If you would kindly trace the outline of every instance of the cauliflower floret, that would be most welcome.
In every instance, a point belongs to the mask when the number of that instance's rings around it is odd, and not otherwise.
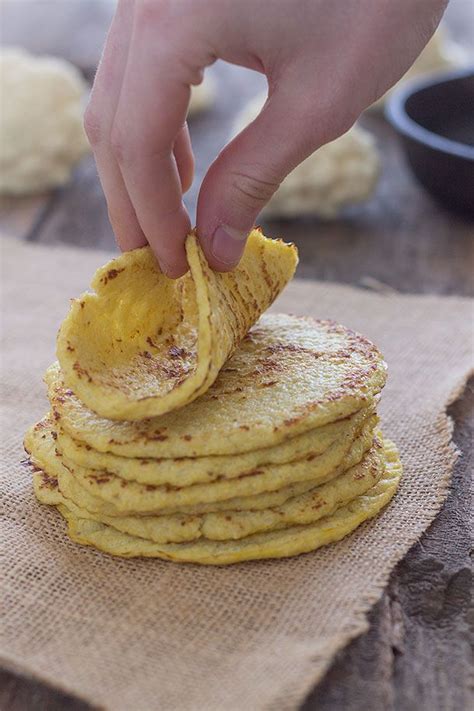
[[[460,46],[451,40],[446,33],[443,27],[439,27],[418,57],[402,78],[388,91],[369,108],[374,109],[382,109],[391,93],[394,89],[404,82],[426,74],[459,68],[467,64],[469,61],[468,53]]]
[[[51,57],[36,57],[18,48],[6,48],[0,52],[0,93],[2,106],[0,113],[0,193],[25,194],[37,192],[66,183],[75,164],[89,149],[83,126],[83,106],[82,101],[87,85],[76,68],[66,61]]]
[[[216,89],[212,77],[205,75],[201,84],[192,86],[191,92],[191,96],[188,111],[188,117],[192,117],[200,113],[209,109],[214,104]]]
[[[358,126],[354,126],[346,133],[337,139],[323,146],[294,169],[292,173],[282,182],[281,186],[264,209],[263,214],[268,217],[276,216],[290,217],[306,214],[318,215],[326,219],[334,219],[344,206],[364,201],[370,197],[376,184],[380,168],[379,156],[372,135]],[[238,116],[233,127],[232,136],[236,135],[257,116],[265,101],[265,96],[258,96],[249,103]]]

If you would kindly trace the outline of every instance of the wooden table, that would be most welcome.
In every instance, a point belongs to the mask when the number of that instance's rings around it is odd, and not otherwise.
[[[456,466],[451,491],[443,510],[423,537],[394,570],[385,594],[369,615],[371,629],[341,652],[323,682],[314,690],[302,708],[333,711],[348,710],[378,711],[385,709],[444,711],[462,711],[466,706],[469,677],[468,620],[472,575],[469,563],[470,536],[469,523],[470,505],[469,474],[472,469],[474,382],[469,384],[463,397],[448,410],[455,423],[454,439],[463,454]],[[441,210],[417,185],[406,168],[396,137],[381,116],[369,114],[361,122],[375,134],[382,154],[383,171],[376,194],[367,204],[349,209],[341,219],[331,223],[309,218],[263,224],[269,234],[282,236],[297,243],[301,255],[300,277],[343,282],[370,288],[408,292],[473,295],[474,224]],[[106,208],[91,158],[84,159],[71,184],[56,193],[25,199],[1,199],[0,204],[0,228],[22,239],[47,244],[68,243],[89,248],[113,248],[113,238],[107,219]],[[186,200],[193,212],[199,184],[206,167],[225,142],[233,117],[240,106],[262,86],[261,78],[223,64],[213,69],[220,88],[215,109],[191,122],[191,131],[197,159],[197,179]],[[89,705],[37,682],[0,670],[0,709],[7,711],[84,711]],[[101,38],[109,13],[98,1],[83,0],[80,11],[76,2],[70,5],[74,22],[83,15]],[[89,77],[97,54],[97,40],[91,50],[90,42],[66,43],[58,52],[77,60]],[[35,50],[57,41],[64,31],[53,33],[49,24],[49,34],[39,46],[38,34],[34,35]],[[10,17],[9,33],[21,40],[21,22]],[[449,20],[467,35],[468,30],[455,12]],[[46,0],[52,6],[59,0]]]

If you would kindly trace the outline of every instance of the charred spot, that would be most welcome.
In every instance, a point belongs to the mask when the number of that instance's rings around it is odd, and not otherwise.
[[[187,354],[186,350],[177,346],[173,345],[174,346],[170,347],[168,352],[171,358],[182,358],[186,356]]]
[[[152,358],[152,354],[148,351],[143,351],[140,355],[143,357],[147,359],[151,359]]]
[[[66,350],[70,352],[74,352],[75,349],[74,348],[68,340]]]
[[[146,339],[147,344],[151,347],[157,349],[155,348],[159,348],[158,347],[154,342],[150,336],[149,335]]]
[[[40,420],[34,427],[34,431],[39,431],[47,427],[48,427],[48,422],[44,420]]]
[[[124,271],[124,268],[120,269],[117,269],[113,268],[108,271],[104,277],[102,277],[100,281],[105,285],[107,285],[108,281],[115,279],[120,273]]]
[[[103,473],[95,474],[89,474],[88,478],[93,480],[94,481],[98,484],[108,483],[111,479],[111,475],[105,472],[101,472]]]
[[[167,493],[172,492],[180,491],[182,487],[172,485],[168,483],[164,485],[164,488]]]
[[[188,434],[186,434],[182,436],[182,440],[183,439],[186,441],[190,441],[192,440],[192,436]]]
[[[54,411],[53,416],[54,420],[58,421],[60,418],[60,414],[56,411]]]
[[[82,309],[86,306],[85,305],[84,301],[80,301],[79,304],[81,309]]]
[[[120,273],[124,271],[124,268],[120,269],[110,269],[107,273],[106,278],[110,280],[113,279],[115,279],[118,275]]]
[[[155,485],[151,485],[149,484],[145,486],[145,490],[149,492],[156,490],[157,487]]]
[[[51,432],[52,439],[56,441],[57,439],[57,433],[54,431]]]
[[[80,380],[83,376],[87,378],[88,382],[93,382],[91,377],[87,370],[81,366],[79,362],[77,360],[73,365],[73,369],[76,373]]]
[[[41,476],[41,485],[48,488],[53,489],[57,487],[58,486],[58,482],[57,478],[49,475],[46,472],[42,471]]]
[[[246,431],[249,431],[250,429],[251,428],[247,425],[241,425],[240,424],[239,429]]]
[[[149,439],[156,441],[166,441],[164,440],[168,439],[168,435],[157,432],[157,433],[149,437]]]
[[[267,346],[265,350],[270,353],[278,353],[283,351],[294,352],[303,352],[307,350],[304,347],[289,343],[278,342]]]

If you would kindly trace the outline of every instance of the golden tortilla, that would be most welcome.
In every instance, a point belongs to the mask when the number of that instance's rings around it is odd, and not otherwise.
[[[256,470],[268,465],[283,464],[305,459],[310,461],[324,452],[338,439],[355,436],[367,419],[374,415],[374,408],[365,408],[341,421],[324,426],[296,436],[276,446],[244,453],[240,455],[230,455],[172,459],[128,458],[107,452],[98,452],[85,443],[75,440],[57,425],[53,427],[57,435],[56,446],[60,453],[73,463],[87,469],[106,471],[125,479],[143,484],[158,486],[169,484],[180,487],[249,475]]]
[[[235,511],[231,510],[201,514],[183,514],[152,516],[110,516],[94,513],[80,507],[64,488],[63,484],[69,473],[63,469],[60,458],[46,464],[44,470],[36,469],[33,476],[36,495],[41,502],[50,505],[64,504],[76,517],[95,520],[113,527],[122,532],[161,543],[191,541],[202,537],[212,540],[235,540],[260,532],[280,529],[289,525],[308,524],[334,512],[338,508],[365,492],[380,479],[385,469],[381,443],[377,438],[373,446],[360,463],[344,472],[328,483],[314,487],[304,494],[290,498],[284,504],[264,510]]]
[[[276,505],[295,495],[310,489],[316,484],[333,478],[346,469],[359,462],[372,445],[376,417],[372,417],[362,426],[361,433],[338,440],[324,452],[310,461],[306,459],[282,465],[269,465],[241,478],[179,488],[167,485],[158,487],[125,480],[107,471],[88,470],[78,466],[62,455],[61,461],[67,473],[60,481],[60,487],[66,496],[74,500],[76,504],[91,511],[111,515],[148,515],[154,513],[197,513],[222,509],[261,509]],[[25,447],[39,466],[48,471],[48,462],[55,460],[60,456],[55,446],[55,433],[51,422],[46,418],[28,432],[25,438]]]
[[[58,334],[57,354],[65,382],[85,405],[101,416],[114,420],[139,420],[168,413],[198,398],[214,381],[223,365],[249,330],[293,276],[298,261],[296,247],[267,238],[255,229],[249,236],[242,260],[231,273],[218,273],[210,270],[194,233],[187,238],[186,245],[189,272],[176,281],[163,275],[150,248],[146,247],[122,254],[98,270],[92,281],[93,293],[86,293],[74,300]]]
[[[114,528],[98,522],[77,517],[65,506],[59,503],[58,508],[68,523],[68,533],[71,539],[80,544],[92,546],[104,552],[121,557],[154,557],[173,561],[215,565],[231,564],[248,560],[286,557],[308,552],[343,538],[353,531],[363,522],[377,515],[395,495],[402,475],[402,467],[396,447],[388,440],[384,440],[385,471],[380,480],[363,494],[337,509],[333,514],[324,517],[312,524],[291,527],[253,535],[233,541],[211,541],[203,538],[189,543],[160,544],[152,541],[122,533]]]
[[[45,376],[54,417],[59,426],[72,437],[101,452],[111,452],[120,456],[143,458],[173,458],[239,454],[274,446],[305,432],[348,417],[362,408],[372,407],[386,380],[386,365],[378,349],[366,338],[331,321],[319,321],[279,314],[263,316],[222,369],[215,383],[199,398],[183,408],[159,417],[136,422],[117,422],[102,418],[86,407],[65,385],[57,364],[50,367]]]

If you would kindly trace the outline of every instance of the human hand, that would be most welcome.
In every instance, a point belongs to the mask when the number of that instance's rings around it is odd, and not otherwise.
[[[176,278],[187,270],[184,242],[191,225],[181,197],[192,183],[194,162],[186,120],[191,86],[201,82],[204,69],[219,58],[266,74],[269,88],[268,99],[259,116],[223,150],[210,167],[200,189],[197,213],[197,230],[206,256],[212,267],[223,272],[236,266],[244,249],[246,237],[257,216],[286,176],[317,148],[345,133],[364,110],[403,75],[432,35],[448,2],[441,0],[264,0],[120,0],[111,26],[85,118],[86,131],[92,146],[118,244],[124,251],[150,243],[165,274]]]

